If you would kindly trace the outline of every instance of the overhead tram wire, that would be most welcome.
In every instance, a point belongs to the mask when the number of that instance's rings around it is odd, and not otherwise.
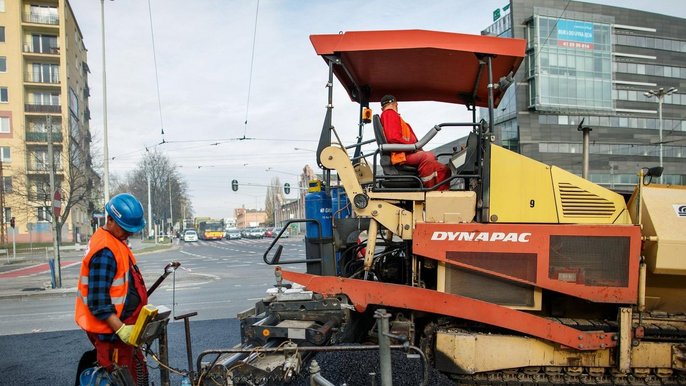
[[[255,16],[253,36],[251,58],[249,76],[248,92],[247,94],[246,109],[244,125],[244,130],[243,137],[238,139],[245,140],[254,138],[246,138],[247,130],[251,90],[255,54],[256,38],[257,27],[259,11],[259,0],[257,0],[256,11]]]
[[[198,144],[198,146],[192,146],[180,148],[175,150],[198,149],[207,146],[215,146],[239,140],[242,140],[239,138],[216,138],[212,139],[184,140],[168,140],[152,145],[148,145],[143,147],[110,157],[110,160],[120,159],[131,155],[138,154],[144,151],[149,151],[155,149],[159,146],[163,145],[184,144]],[[260,141],[287,142],[299,142],[316,143],[316,140],[308,139],[295,139],[291,138],[287,139],[275,138],[250,138],[251,140]]]
[[[154,63],[156,86],[159,112],[161,129],[162,141],[161,143],[165,143],[164,134],[165,134],[164,129],[163,116],[162,111],[160,89],[159,84],[158,69],[156,57],[155,38],[152,15],[151,4],[150,0],[148,0],[149,15],[151,36],[152,44],[152,50]]]

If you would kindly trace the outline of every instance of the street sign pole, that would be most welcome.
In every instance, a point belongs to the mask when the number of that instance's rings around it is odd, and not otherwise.
[[[55,281],[55,288],[62,288],[61,273],[60,253],[59,248],[59,239],[57,222],[59,221],[59,217],[61,213],[61,195],[60,191],[55,189],[53,199],[53,221],[55,233],[53,239],[54,240],[53,244],[55,256],[55,270],[56,274]]]
[[[13,260],[16,261],[16,229],[13,225],[12,230],[12,235],[13,253]]]

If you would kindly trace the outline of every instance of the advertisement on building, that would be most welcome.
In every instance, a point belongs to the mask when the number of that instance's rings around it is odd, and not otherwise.
[[[564,47],[586,49],[594,49],[593,38],[593,23],[573,20],[560,19],[557,23],[558,46]]]

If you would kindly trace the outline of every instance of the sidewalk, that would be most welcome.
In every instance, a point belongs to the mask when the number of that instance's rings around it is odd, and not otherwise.
[[[52,288],[50,268],[45,253],[19,254],[14,259],[10,253],[10,257],[0,256],[0,298],[14,298],[37,295],[58,295],[71,294],[76,291],[75,285],[78,279],[79,268],[66,269],[80,264],[85,251],[86,245],[82,245],[81,249],[61,251],[60,258],[62,288]],[[142,243],[140,239],[133,239],[131,243],[131,248],[134,254],[150,246]],[[173,242],[168,248],[177,247]]]

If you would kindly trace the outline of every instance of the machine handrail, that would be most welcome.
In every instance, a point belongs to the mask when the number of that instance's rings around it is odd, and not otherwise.
[[[289,225],[293,223],[303,223],[312,222],[317,224],[318,228],[319,242],[317,243],[319,246],[320,257],[323,253],[322,246],[322,226],[319,220],[313,219],[293,219],[287,221],[282,227],[282,229],[272,242],[263,255],[263,261],[268,265],[284,264],[307,263],[321,262],[321,258],[292,260],[281,261],[280,257],[283,246],[281,245],[278,246],[273,259],[269,260],[267,258],[269,253],[276,243],[281,237],[283,233],[287,230]]]
[[[390,143],[379,145],[382,152],[398,151],[415,151],[423,148],[431,140],[432,140],[443,127],[458,127],[469,126],[474,127],[479,126],[479,123],[473,122],[448,122],[444,123],[441,123],[434,126],[419,140],[413,144],[388,144]]]

